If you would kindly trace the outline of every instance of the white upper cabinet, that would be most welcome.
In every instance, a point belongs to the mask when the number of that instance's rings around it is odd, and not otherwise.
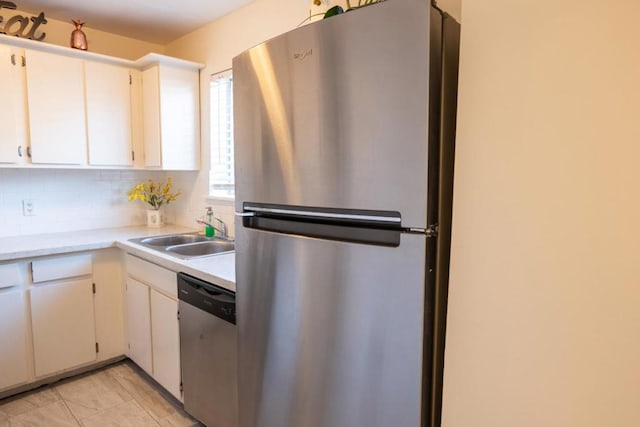
[[[130,88],[131,92],[131,115],[132,125],[131,129],[132,147],[134,154],[133,166],[137,168],[145,168],[144,143],[143,114],[142,97],[142,71],[133,69],[131,71],[131,84]]]
[[[109,166],[132,166],[133,162],[131,106],[131,76],[129,68],[92,61],[85,61],[85,68],[88,144],[90,165]]]
[[[31,166],[35,167],[102,168],[140,168],[174,170],[198,170],[200,166],[200,112],[199,71],[204,65],[152,53],[134,61],[7,36],[0,34],[0,94],[2,98],[0,120],[0,167]]]
[[[32,50],[26,50],[27,85],[32,163],[86,165],[86,132],[83,61],[81,59]]]
[[[0,116],[0,163],[22,163],[26,157],[28,142],[27,131],[25,93],[25,73],[23,63],[24,54],[22,50],[9,46],[0,45],[0,94],[2,94],[2,112]]]
[[[199,170],[200,154],[199,99],[199,72],[197,68],[189,68],[161,63],[152,66],[143,71],[142,82],[145,161],[145,167],[161,168],[168,170]]]

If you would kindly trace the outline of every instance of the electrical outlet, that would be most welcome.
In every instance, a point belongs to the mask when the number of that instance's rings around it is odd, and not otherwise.
[[[35,214],[35,207],[34,203],[32,199],[22,199],[23,216],[34,216]]]

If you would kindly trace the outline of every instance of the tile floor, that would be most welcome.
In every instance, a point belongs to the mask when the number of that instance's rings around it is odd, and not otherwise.
[[[146,378],[129,362],[125,361],[99,370],[61,381],[39,389],[5,399],[0,401],[0,427],[61,427],[74,426],[97,427],[135,427],[158,426],[168,427],[201,426],[197,421],[190,417],[173,401],[160,392],[157,386]]]

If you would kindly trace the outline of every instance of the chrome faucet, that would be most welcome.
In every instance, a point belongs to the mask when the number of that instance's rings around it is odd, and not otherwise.
[[[196,219],[196,222],[200,224],[209,226],[211,227],[219,233],[219,237],[223,239],[228,239],[228,228],[226,224],[220,219],[216,217],[212,218],[219,223],[220,227],[220,228],[217,227],[212,224],[205,221],[201,219]]]

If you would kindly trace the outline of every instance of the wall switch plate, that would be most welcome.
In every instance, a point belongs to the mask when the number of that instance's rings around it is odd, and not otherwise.
[[[34,216],[35,214],[35,207],[34,203],[32,199],[22,199],[23,216]]]

